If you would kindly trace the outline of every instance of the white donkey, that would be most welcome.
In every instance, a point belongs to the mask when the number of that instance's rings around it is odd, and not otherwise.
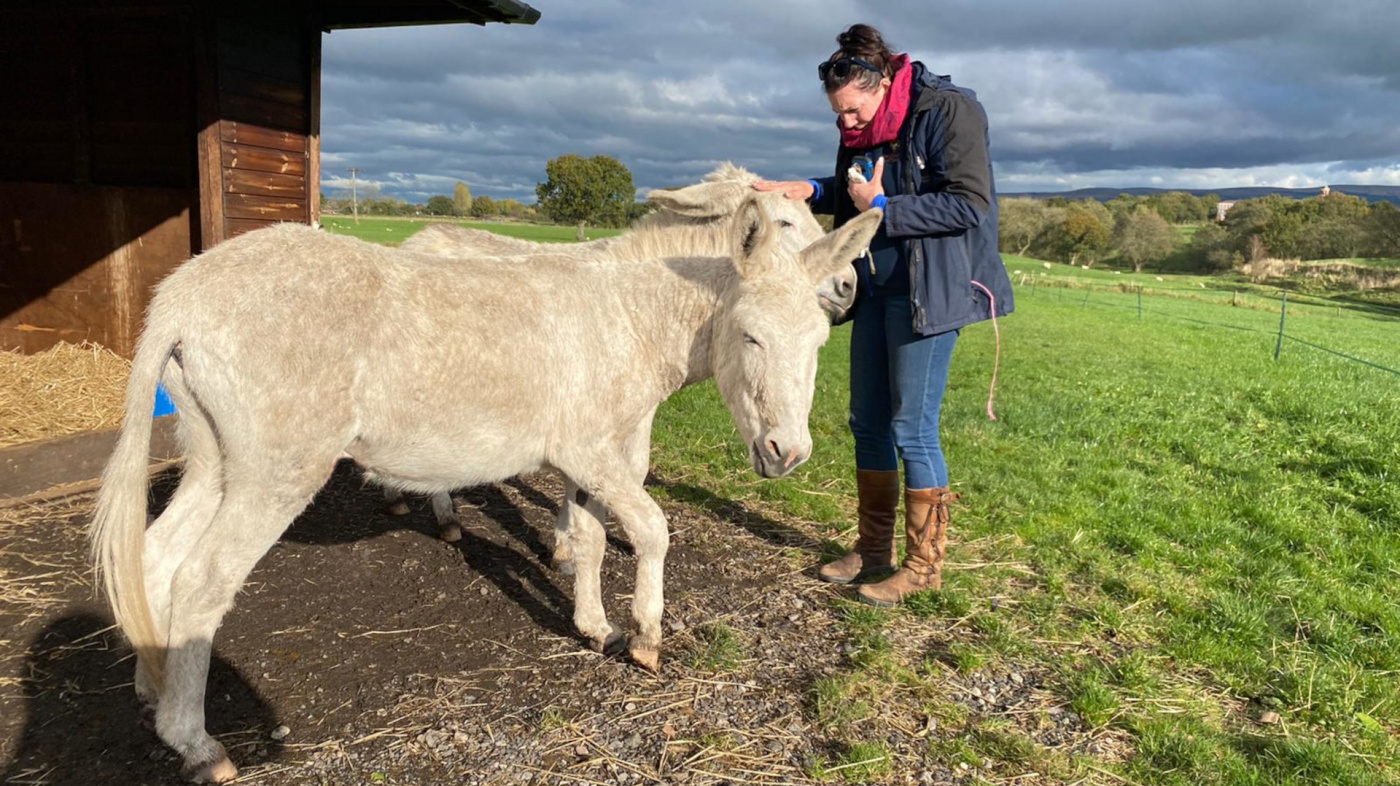
[[[682,242],[701,242],[700,254],[707,252],[728,236],[730,220],[746,198],[755,194],[751,187],[760,177],[727,161],[705,176],[702,183],[673,190],[653,190],[647,196],[659,209],[637,221],[632,230],[666,231]],[[460,259],[484,256],[519,258],[544,252],[559,253],[566,247],[569,254],[597,259],[626,258],[627,253],[617,246],[627,243],[629,235],[567,245],[530,241],[445,223],[426,226],[399,245],[401,250]],[[824,232],[804,202],[785,199],[776,193],[763,199],[773,224],[780,229],[780,245],[795,253],[819,238]],[[837,271],[817,288],[818,301],[833,320],[845,314],[856,297],[856,274],[852,266]],[[567,534],[585,496],[568,487],[557,516],[554,566],[566,574],[572,572]],[[432,495],[431,504],[442,540],[455,543],[462,537],[461,524],[449,490]],[[405,516],[410,510],[401,489],[386,486],[383,493],[390,513]]]
[[[830,326],[812,291],[868,245],[882,217],[872,210],[796,254],[785,251],[762,205],[752,198],[738,210],[728,248],[709,255],[672,253],[679,244],[665,233],[635,233],[626,259],[605,264],[561,254],[532,256],[528,264],[451,260],[412,254],[285,224],[237,237],[181,266],[158,286],[133,364],[122,434],[103,477],[92,533],[94,559],[116,619],[137,653],[136,691],[155,711],[157,734],[183,757],[187,774],[200,781],[228,781],[237,770],[204,727],[203,699],[213,636],[248,573],[325,483],[338,459],[348,455],[381,481],[422,494],[494,481],[550,465],[620,521],[638,554],[630,656],[645,668],[658,668],[667,534],[665,515],[643,487],[652,419],[659,404],[675,390],[713,375],[760,476],[781,477],[806,460],[812,446],[807,424],[819,352]],[[146,529],[146,494],[152,399],[161,380],[180,410],[179,431],[186,449],[185,473],[166,511]],[[603,611],[599,578],[605,538],[595,515],[580,516],[568,535],[576,568],[574,624],[598,649],[607,650],[625,640]]]

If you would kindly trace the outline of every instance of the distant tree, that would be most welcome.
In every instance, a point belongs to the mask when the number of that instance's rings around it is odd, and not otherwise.
[[[1073,264],[1082,264],[1088,268],[1101,258],[1112,246],[1112,219],[1106,207],[1092,199],[1070,203],[1065,209],[1065,214],[1052,241],[1052,245],[1057,259]]]
[[[1216,215],[1218,203],[1222,200],[1218,194],[1210,193],[1199,198],[1204,211],[1203,221],[1213,221]]]
[[[1306,216],[1293,205],[1281,202],[1272,212],[1269,220],[1252,237],[1257,239],[1262,244],[1265,255],[1279,258],[1302,258],[1306,255],[1303,249],[1304,245],[1309,242]],[[1250,261],[1258,261],[1259,257],[1251,239]]]
[[[1318,221],[1311,229],[1308,236],[1309,241],[1304,246],[1307,259],[1348,259],[1360,257],[1366,254],[1369,244],[1366,220],[1350,220],[1335,218]]]
[[[1368,255],[1373,257],[1400,259],[1400,208],[1389,202],[1378,202],[1372,206],[1366,221],[1366,231],[1368,238]]]
[[[376,196],[373,200],[361,200],[360,207],[361,212],[369,215],[386,216],[403,215],[408,204],[402,198],[394,197],[380,197]]]
[[[1209,223],[1199,228],[1192,236],[1187,255],[1196,271],[1211,273],[1227,271],[1243,263],[1243,255],[1235,249],[1230,233],[1218,223]]]
[[[1230,237],[1233,250],[1249,261],[1258,261],[1253,257],[1263,249],[1263,256],[1268,256],[1268,249],[1259,237],[1265,228],[1273,220],[1276,207],[1283,208],[1282,199],[1256,198],[1237,202],[1226,214],[1224,226]]]
[[[498,213],[503,216],[519,219],[526,215],[527,207],[517,200],[509,198],[507,198],[496,201],[496,208]]]
[[[1137,207],[1148,201],[1143,197],[1139,197],[1123,193],[1106,202],[1105,206],[1113,217],[1116,223],[1129,214]]]
[[[471,192],[469,188],[465,183],[459,181],[455,184],[453,198],[453,215],[460,217],[465,217],[471,215],[471,210],[473,201]]]
[[[1081,202],[1071,202],[1064,210],[1063,217],[1048,226],[1037,242],[1049,258],[1077,265],[1081,263],[1087,268],[1097,261],[1113,246],[1113,218],[1106,207],[1091,199],[1086,199]]]
[[[471,215],[478,218],[495,216],[497,213],[497,206],[494,199],[486,195],[481,195],[476,197],[472,200],[471,211]]]
[[[654,211],[658,206],[649,200],[644,201],[634,201],[629,204],[627,211],[627,223],[630,224]]]
[[[1197,220],[1196,215],[1199,209],[1199,204],[1195,197],[1183,192],[1174,191],[1154,196],[1154,211],[1168,223],[1182,223]]]
[[[1023,256],[1027,254],[1045,227],[1048,220],[1048,206],[1039,199],[1023,198],[1003,198],[999,200],[999,251]]]
[[[1135,272],[1141,272],[1147,264],[1161,261],[1172,253],[1177,243],[1176,232],[1164,218],[1144,205],[1140,205],[1118,222],[1115,231],[1115,242],[1121,259],[1132,266]]]
[[[1298,250],[1300,258],[1309,259],[1354,258],[1364,254],[1367,244],[1367,232],[1366,227],[1370,214],[1370,205],[1363,198],[1334,192],[1328,196],[1306,199],[1299,202],[1308,230]]]
[[[424,211],[426,214],[436,216],[449,216],[454,214],[455,206],[452,198],[442,195],[437,195],[429,198],[425,206]]]
[[[628,206],[635,201],[635,188],[630,171],[614,158],[600,155],[588,159],[572,153],[550,160],[546,165],[547,180],[535,187],[540,206],[555,222],[577,224],[579,241],[585,239],[584,229],[587,224],[624,225],[628,216]]]

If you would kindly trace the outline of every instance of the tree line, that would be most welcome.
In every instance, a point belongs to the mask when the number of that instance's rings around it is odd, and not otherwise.
[[[1057,197],[1042,199],[1021,197],[1000,199],[1000,251],[1088,267],[1111,258],[1140,272],[1146,267],[1211,272],[1227,271],[1266,257],[1301,259],[1368,258],[1400,258],[1400,209],[1388,202],[1370,203],[1359,197],[1336,193],[1302,200],[1273,196],[1239,201],[1228,208],[1223,223],[1214,220],[1219,198],[1213,194],[1199,197],[1181,191],[1137,197],[1125,194],[1103,203],[1091,199],[1072,201]],[[1180,225],[1196,226],[1188,242],[1183,243]]]
[[[635,200],[636,191],[630,170],[614,158],[599,155],[589,158],[569,153],[546,163],[546,180],[536,185],[536,203],[530,206],[511,198],[496,199],[484,194],[474,196],[466,183],[457,182],[452,195],[433,195],[420,205],[398,197],[384,196],[378,186],[370,185],[332,197],[322,195],[322,211],[341,213],[356,212],[373,216],[408,216],[419,215],[470,218],[544,219],[556,223],[578,225],[581,238],[585,225],[622,227],[651,210],[651,205]]]
[[[1329,195],[1300,200],[1279,196],[1269,196],[1237,202],[1228,210],[1223,223],[1204,226],[1195,233],[1189,251],[1193,265],[1204,271],[1225,271],[1267,258],[1303,260],[1369,258],[1400,258],[1400,208],[1389,202],[1369,203],[1362,197],[1333,193]]]
[[[322,194],[322,210],[329,213],[350,214],[357,210],[359,214],[371,216],[435,216],[469,218],[507,218],[527,220],[539,216],[538,208],[510,198],[497,199],[484,195],[473,197],[466,183],[457,182],[453,196],[439,195],[432,196],[422,203],[411,202],[400,197],[384,195],[377,186],[360,187],[353,197],[349,190],[332,196]]]

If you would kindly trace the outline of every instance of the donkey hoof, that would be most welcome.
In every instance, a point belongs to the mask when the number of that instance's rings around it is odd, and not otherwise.
[[[139,717],[139,725],[148,732],[156,732],[156,707],[152,704],[143,704],[140,710]]]
[[[620,654],[626,647],[628,642],[626,635],[620,631],[614,629],[604,640],[592,639],[592,648],[597,652],[610,657]]]
[[[407,515],[410,511],[408,504],[404,501],[400,500],[391,504],[389,507],[389,511],[392,515],[399,516]]]
[[[562,575],[575,575],[575,567],[572,559],[560,559],[556,558],[553,562],[553,566],[556,571]]]
[[[655,673],[659,671],[659,653],[657,649],[641,648],[632,648],[629,652],[631,659],[640,666],[649,671]]]
[[[439,536],[442,541],[452,543],[460,541],[463,534],[459,525],[454,523],[440,525]]]
[[[187,778],[196,783],[224,783],[234,780],[238,774],[237,769],[225,755],[214,761],[198,766],[187,768]]]

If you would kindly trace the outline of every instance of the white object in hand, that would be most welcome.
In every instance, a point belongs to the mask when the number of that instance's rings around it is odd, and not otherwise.
[[[847,172],[850,183],[863,184],[868,182],[860,166],[856,164],[852,164]]]

